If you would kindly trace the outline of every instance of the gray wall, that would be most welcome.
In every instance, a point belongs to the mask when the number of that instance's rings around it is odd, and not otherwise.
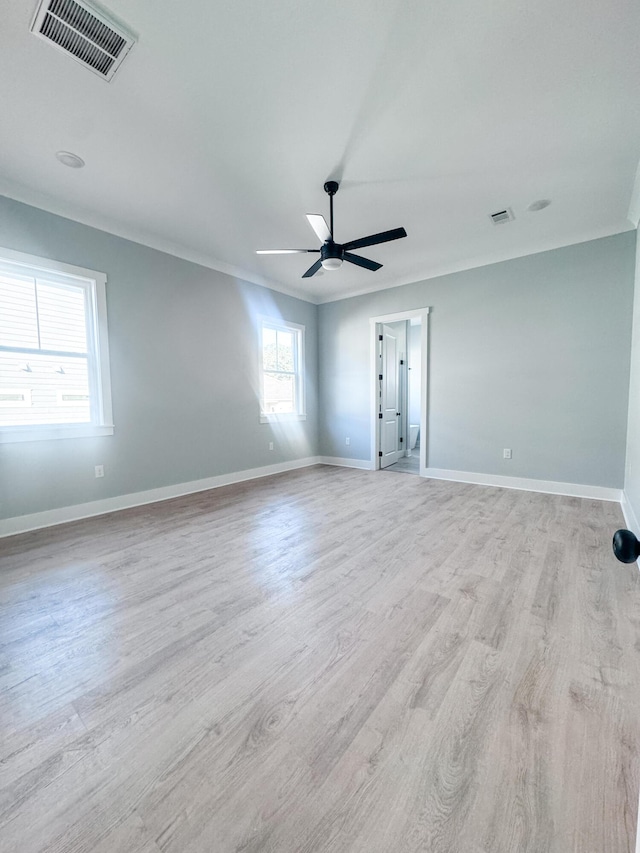
[[[635,232],[627,233],[319,306],[320,376],[320,452],[324,455],[370,459],[370,440],[369,317],[430,305],[428,466],[432,467],[621,488],[624,476],[635,247]],[[502,460],[503,447],[513,448],[513,460]],[[350,435],[352,445],[346,449],[343,437]]]
[[[635,290],[633,324],[628,419],[627,448],[625,482],[624,486],[627,499],[635,516],[631,523],[636,524],[640,516],[640,243],[636,248]],[[635,533],[640,535],[640,530],[636,528]]]
[[[0,196],[0,246],[66,262],[106,273],[112,390],[115,434],[110,437],[0,444],[0,518],[20,515],[262,466],[317,454],[317,306],[230,277]],[[307,421],[284,425],[259,423],[257,338],[254,318],[259,314],[279,316],[306,326]],[[94,478],[94,464],[105,464],[105,479]],[[275,451],[268,451],[268,441],[275,441]]]
[[[428,465],[433,467],[618,487],[623,484],[628,400],[635,243],[633,232],[317,307],[10,200],[0,197],[0,246],[106,272],[115,436],[0,445],[0,518],[25,514],[315,455],[370,458],[369,316],[430,306]],[[306,326],[307,421],[287,425],[259,424],[256,315],[279,315]],[[627,492],[639,514],[640,494],[640,320],[638,316],[631,403]],[[105,464],[105,478],[96,481],[92,467]],[[513,448],[513,461],[501,460],[504,446]]]

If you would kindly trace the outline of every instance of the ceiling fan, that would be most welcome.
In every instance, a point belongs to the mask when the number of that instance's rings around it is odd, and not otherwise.
[[[333,196],[338,192],[339,184],[335,181],[327,181],[323,186],[330,199],[330,228],[321,214],[307,214],[307,218],[311,226],[323,245],[318,249],[257,250],[257,254],[274,254],[319,253],[321,257],[303,274],[303,278],[311,277],[318,272],[321,266],[326,270],[337,270],[346,261],[373,271],[380,269],[382,264],[376,262],[352,253],[351,249],[358,249],[399,239],[408,236],[405,228],[397,228],[340,244],[334,241]]]

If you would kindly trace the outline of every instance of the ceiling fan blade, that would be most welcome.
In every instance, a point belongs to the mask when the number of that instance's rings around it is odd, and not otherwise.
[[[278,250],[272,249],[274,250],[256,250],[256,254],[266,255],[281,254],[308,253],[316,253],[320,252],[320,249],[286,249]]]
[[[313,276],[320,269],[322,264],[321,259],[318,259],[303,275],[302,277],[305,278]]]
[[[398,228],[382,232],[345,243],[343,247],[347,250],[362,248],[403,238],[407,236],[407,231],[403,228]]]
[[[323,243],[330,239],[331,239],[331,233],[324,217],[319,214],[306,214],[307,218],[312,228],[316,234],[319,240]]]
[[[372,271],[376,271],[382,267],[382,264],[376,262],[345,251],[343,256],[344,260]]]

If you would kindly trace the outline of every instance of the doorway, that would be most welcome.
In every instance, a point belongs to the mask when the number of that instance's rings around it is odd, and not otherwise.
[[[427,459],[427,386],[428,322],[429,308],[371,318],[372,343],[371,360],[372,382],[372,456],[375,469],[385,469],[390,471],[425,475]]]

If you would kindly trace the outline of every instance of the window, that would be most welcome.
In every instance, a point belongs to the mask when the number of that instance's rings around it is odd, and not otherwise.
[[[102,435],[112,434],[105,291],[106,277],[102,274],[0,248],[0,442]]]
[[[261,422],[292,419],[301,420],[306,418],[304,394],[304,326],[280,320],[262,319],[261,324],[260,352],[261,356]]]

